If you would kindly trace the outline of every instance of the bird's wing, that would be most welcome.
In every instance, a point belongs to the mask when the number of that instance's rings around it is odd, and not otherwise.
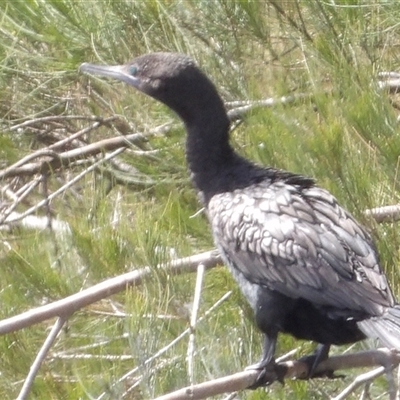
[[[381,270],[376,250],[369,234],[343,209],[339,206],[335,198],[326,191],[317,187],[302,188],[280,182],[255,185],[229,193],[215,195],[208,204],[208,213],[216,243],[229,261],[232,268],[237,268],[250,282],[262,285],[293,298],[303,298],[317,305],[364,312],[372,315],[380,314],[382,308],[393,304],[394,300],[386,278]]]

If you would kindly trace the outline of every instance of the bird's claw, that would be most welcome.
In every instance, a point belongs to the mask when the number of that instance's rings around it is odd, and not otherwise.
[[[246,368],[246,370],[258,370],[259,374],[252,385],[249,386],[248,389],[254,390],[260,387],[264,387],[269,385],[278,380],[282,384],[284,384],[284,380],[287,372],[287,367],[277,363],[273,362],[265,366],[258,364],[252,365]]]
[[[323,370],[316,372],[316,368],[319,364],[319,362],[316,362],[316,354],[308,356],[301,357],[298,361],[299,361],[307,365],[307,369],[308,373],[304,376],[298,377],[298,379],[307,380],[315,378],[326,378],[331,379],[344,378],[345,376],[346,375],[341,375],[335,374],[333,370]]]

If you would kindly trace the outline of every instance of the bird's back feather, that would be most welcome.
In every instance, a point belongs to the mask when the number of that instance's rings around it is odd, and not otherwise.
[[[335,198],[326,191],[315,186],[303,186],[279,180],[274,181],[267,179],[257,184],[213,196],[208,205],[208,213],[216,243],[230,261],[230,268],[238,271],[251,283],[261,285],[292,298],[302,298],[311,302],[317,306],[326,306],[341,310],[350,310],[376,316],[382,314],[384,308],[394,306],[394,300],[386,279],[380,268],[376,250],[369,234],[342,208],[338,204]]]

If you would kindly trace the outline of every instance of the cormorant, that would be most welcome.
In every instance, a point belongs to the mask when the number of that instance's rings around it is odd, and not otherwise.
[[[216,246],[254,311],[256,323],[265,336],[261,362],[253,367],[265,372],[277,371],[274,356],[278,332],[286,332],[297,338],[315,341],[320,344],[313,361],[313,367],[327,355],[331,344],[339,345],[356,342],[365,338],[378,338],[385,347],[400,349],[400,307],[396,302],[380,265],[376,248],[370,235],[337,201],[329,192],[317,186],[313,179],[272,168],[262,168],[239,156],[232,148],[229,142],[230,123],[222,100],[213,84],[188,56],[172,53],[153,53],[138,57],[126,65],[116,66],[102,66],[84,63],[80,68],[81,72],[115,78],[124,82],[170,107],[183,121],[187,130],[186,155],[192,181],[206,210]]]

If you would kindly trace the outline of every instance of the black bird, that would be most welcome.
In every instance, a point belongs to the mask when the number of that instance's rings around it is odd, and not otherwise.
[[[230,123],[222,100],[213,84],[188,56],[172,53],[153,53],[138,57],[128,64],[119,66],[102,66],[84,63],[80,68],[81,72],[115,78],[162,102],[176,112],[183,121],[187,131],[186,154],[192,180],[206,210],[215,242],[224,260],[254,311],[257,325],[265,336],[262,359],[255,367],[265,372],[277,370],[274,357],[278,332],[286,332],[298,338],[315,341],[321,345],[312,362],[314,368],[322,358],[327,357],[330,345],[338,345],[356,342],[365,338],[378,338],[385,347],[400,349],[400,307],[396,302],[380,265],[376,248],[370,235],[350,214],[341,207],[330,193],[316,185],[313,179],[272,168],[262,168],[239,156],[229,144]]]

